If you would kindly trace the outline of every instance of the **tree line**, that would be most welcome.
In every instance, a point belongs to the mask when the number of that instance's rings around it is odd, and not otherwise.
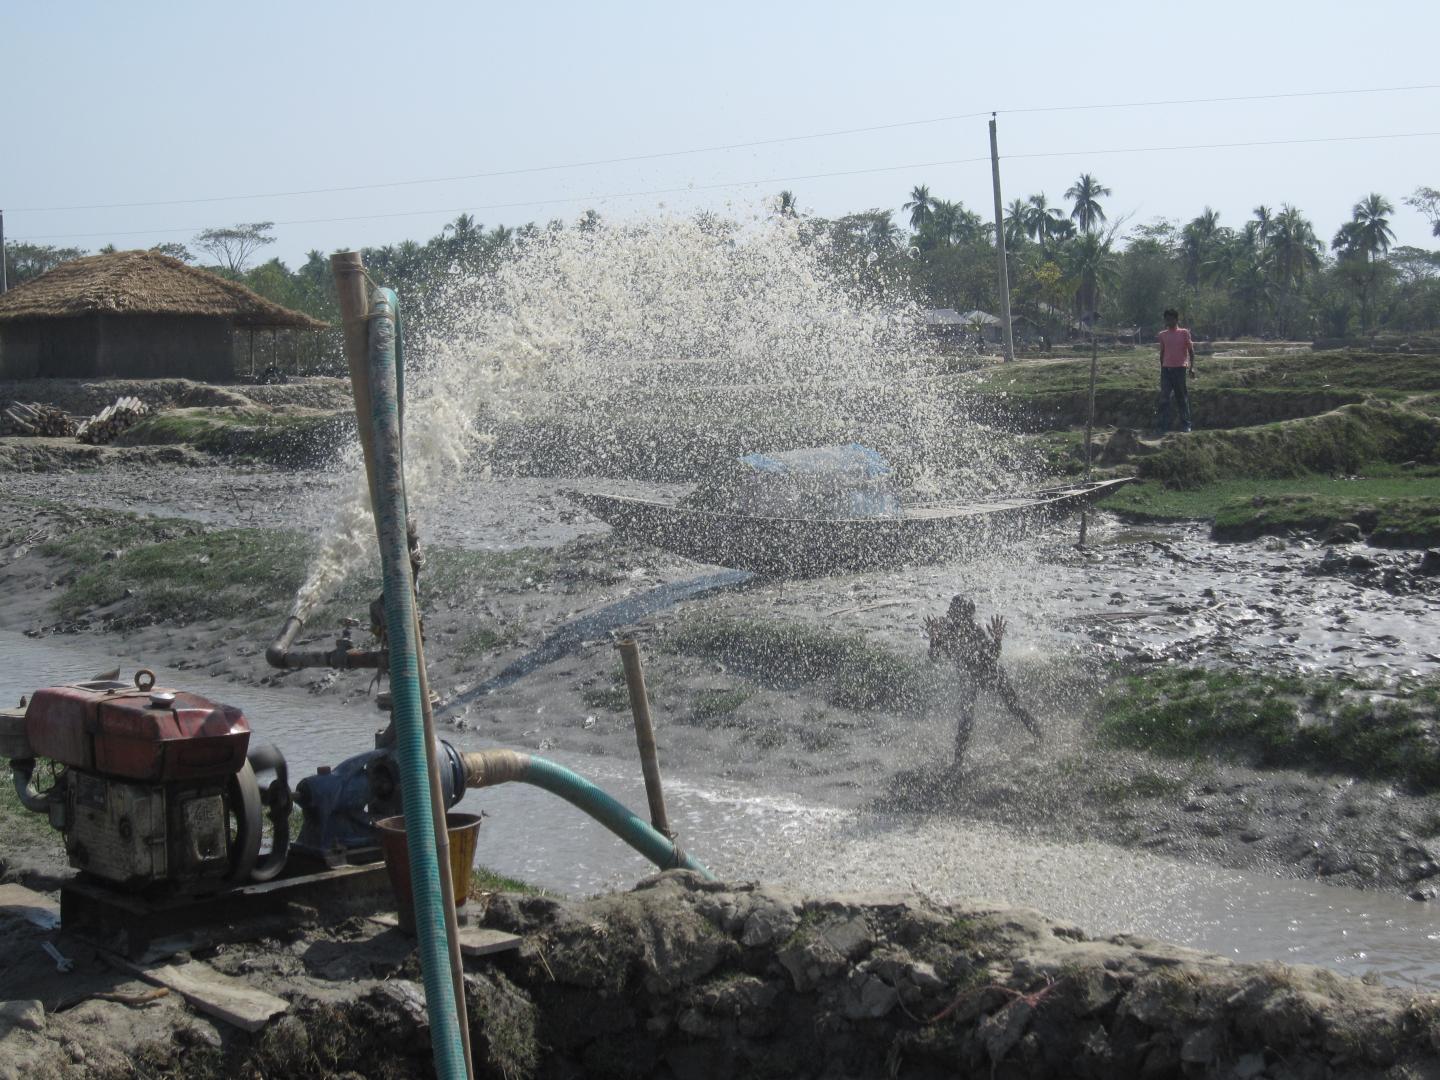
[[[1268,336],[1284,338],[1361,337],[1381,331],[1440,331],[1440,251],[1395,245],[1390,221],[1396,206],[1380,193],[1364,194],[1328,245],[1295,206],[1256,206],[1250,218],[1232,225],[1208,206],[1190,221],[1157,220],[1136,225],[1110,219],[1105,203],[1114,193],[1093,174],[1081,174],[1054,205],[1043,192],[1012,200],[1002,214],[1013,310],[1050,341],[1062,340],[1098,320],[1102,328],[1148,334],[1158,328],[1164,308],[1175,305],[1197,332],[1207,337]],[[993,221],[918,184],[897,212],[877,207],[833,218],[804,213],[792,191],[780,192],[772,212],[795,225],[800,242],[813,245],[839,281],[859,295],[906,297],[925,307],[998,311],[996,240]],[[589,209],[577,221],[488,228],[464,213],[428,239],[362,249],[373,278],[398,289],[420,321],[426,319],[425,302],[453,272],[484,273],[511,257],[518,248],[550,231],[596,228],[599,214]],[[339,318],[327,255],[313,249],[294,270],[277,258],[254,262],[274,238],[270,221],[203,230],[188,245],[165,243],[152,249],[241,282],[264,297],[333,323]],[[11,243],[5,253],[11,287],[88,252],[81,248]],[[1403,200],[1427,217],[1440,238],[1440,191],[1423,186]],[[701,223],[721,236],[739,227],[703,212]]]

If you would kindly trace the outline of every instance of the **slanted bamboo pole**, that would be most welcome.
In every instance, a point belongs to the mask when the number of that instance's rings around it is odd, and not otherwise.
[[[676,836],[669,827],[658,764],[658,758],[647,694],[637,644],[632,638],[625,638],[616,645],[621,658],[630,699],[652,824],[656,831],[673,840]]]
[[[330,261],[340,309],[345,353],[350,372],[359,435],[366,467],[372,508],[376,505],[376,479],[373,462],[374,458],[371,399],[368,371],[368,326],[369,298],[368,279],[360,252],[349,251],[332,253]]]

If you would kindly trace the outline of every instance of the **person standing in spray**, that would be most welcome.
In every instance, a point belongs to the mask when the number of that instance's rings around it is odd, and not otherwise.
[[[929,640],[929,657],[931,661],[948,660],[954,664],[959,680],[956,698],[957,726],[953,768],[961,768],[973,729],[977,698],[981,690],[993,692],[1007,709],[1037,741],[1043,740],[1043,733],[1037,720],[1021,703],[1015,690],[999,665],[1001,644],[1006,631],[1006,619],[996,614],[983,630],[975,621],[976,608],[973,601],[958,595],[952,598],[944,619],[927,617],[923,624]]]
[[[1192,428],[1188,393],[1187,376],[1193,370],[1194,356],[1193,341],[1189,330],[1179,326],[1179,312],[1171,308],[1164,311],[1166,329],[1158,334],[1161,375],[1157,432],[1162,435],[1169,431],[1170,397],[1174,396],[1178,410],[1182,432],[1190,432]]]

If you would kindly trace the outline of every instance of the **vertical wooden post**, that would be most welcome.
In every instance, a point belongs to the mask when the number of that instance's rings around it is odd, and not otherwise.
[[[676,836],[670,829],[661,784],[656,746],[645,684],[636,641],[627,637],[616,644],[621,658],[630,699],[652,824],[657,831],[673,840]]]
[[[1092,352],[1089,377],[1087,420],[1085,431],[1085,478],[1087,483],[1091,480],[1092,470],[1092,441],[1098,361],[1098,340],[1093,314],[1092,317]],[[1088,514],[1088,508],[1082,511],[1078,544],[1083,547],[1086,541]]]

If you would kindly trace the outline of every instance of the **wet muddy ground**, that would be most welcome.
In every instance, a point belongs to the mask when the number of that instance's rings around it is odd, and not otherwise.
[[[701,783],[733,783],[811,804],[916,817],[960,815],[1054,839],[1108,841],[1208,863],[1428,897],[1440,864],[1440,799],[1414,796],[1392,784],[1211,761],[1172,761],[1097,746],[1090,732],[1093,701],[1115,670],[1222,664],[1269,672],[1361,677],[1381,696],[1440,671],[1440,595],[1436,579],[1416,572],[1420,553],[1322,545],[1306,537],[1216,545],[1199,524],[1136,529],[1100,514],[1085,552],[1073,548],[1074,523],[1017,548],[963,563],[801,582],[752,582],[666,606],[537,657],[530,673],[488,693],[485,684],[575,622],[662,586],[693,580],[711,569],[611,539],[607,528],[567,504],[564,480],[480,480],[438,494],[419,509],[427,545],[498,549],[549,548],[559,561],[546,572],[453,595],[427,610],[432,683],[449,703],[442,717],[476,736],[537,751],[628,761],[633,738],[612,632],[634,632],[641,641],[667,770]],[[338,475],[228,468],[144,469],[125,467],[0,478],[0,493],[236,525],[324,531],[332,501],[351,481]],[[1049,736],[1039,748],[985,700],[962,782],[946,771],[954,725],[943,671],[925,672],[920,620],[960,591],[1009,620],[1005,660]],[[261,618],[245,624],[149,625],[126,631],[126,648],[179,671],[254,687],[289,686],[366,709],[367,676],[317,672],[274,674],[262,659],[272,628]],[[795,626],[855,634],[884,662],[920,668],[925,700],[887,705],[859,688],[783,676],[762,655],[718,656],[685,644],[714,626],[760,635]],[[37,510],[30,542],[0,553],[8,601],[0,621],[16,631],[104,630],[104,610],[62,626],[49,609],[56,569],[33,546],[57,526]],[[677,488],[628,483],[623,490],[670,496]],[[316,625],[313,639],[326,642],[333,630]]]

